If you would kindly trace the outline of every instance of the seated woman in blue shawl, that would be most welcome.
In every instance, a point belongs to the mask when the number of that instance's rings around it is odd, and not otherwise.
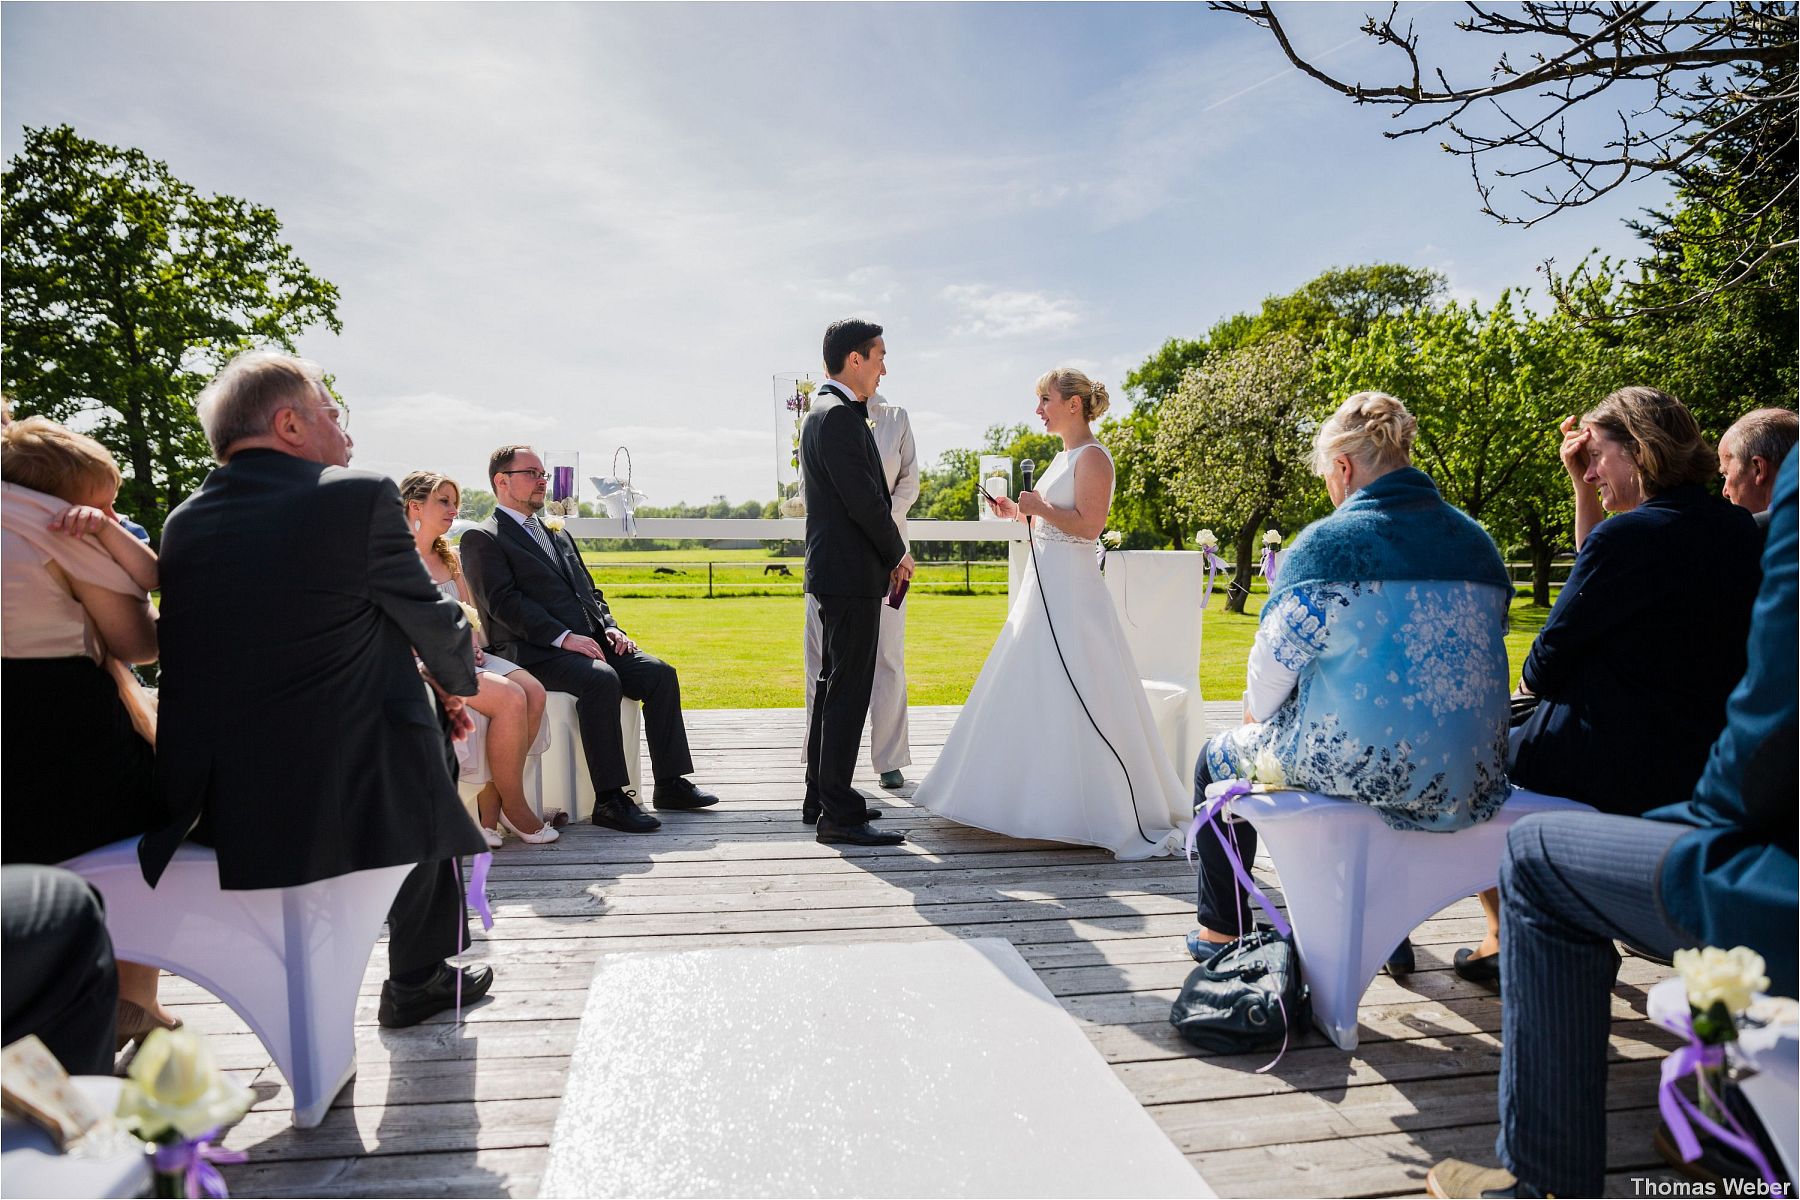
[[[1196,804],[1213,780],[1253,779],[1369,804],[1394,829],[1450,832],[1491,818],[1507,797],[1506,756],[1509,706],[1504,636],[1513,588],[1495,544],[1476,522],[1444,501],[1430,478],[1409,464],[1417,421],[1392,395],[1365,392],[1350,396],[1322,426],[1315,437],[1313,463],[1338,511],[1304,529],[1289,549],[1261,618],[1248,665],[1244,725],[1210,739],[1195,766]],[[1211,825],[1199,833],[1199,941],[1224,942],[1253,928],[1250,911]],[[1255,833],[1247,823],[1229,826],[1246,866],[1255,854]],[[1389,966],[1409,971],[1410,947],[1403,944]]]

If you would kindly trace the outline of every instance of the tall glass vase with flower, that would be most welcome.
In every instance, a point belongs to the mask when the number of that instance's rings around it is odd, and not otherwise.
[[[800,432],[818,385],[810,372],[776,374],[773,378],[778,449],[776,478],[778,509],[783,517],[801,517],[805,515],[804,499],[801,487],[799,458]]]

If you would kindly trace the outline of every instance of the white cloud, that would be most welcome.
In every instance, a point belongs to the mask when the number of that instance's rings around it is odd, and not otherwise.
[[[1043,292],[996,290],[978,283],[946,286],[939,295],[958,311],[954,330],[960,334],[994,338],[1017,337],[1056,332],[1072,328],[1081,323],[1082,317],[1072,300],[1054,297]]]

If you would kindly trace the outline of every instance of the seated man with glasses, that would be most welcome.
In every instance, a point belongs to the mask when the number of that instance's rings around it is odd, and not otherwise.
[[[627,788],[628,774],[619,718],[620,696],[642,701],[645,731],[656,781],[654,804],[660,810],[691,810],[713,805],[718,799],[684,778],[694,770],[681,711],[676,669],[643,651],[619,628],[569,534],[548,528],[536,518],[545,503],[548,476],[538,455],[527,445],[507,445],[490,455],[489,476],[498,506],[486,521],[464,533],[460,546],[465,577],[475,596],[493,652],[531,671],[548,689],[575,695],[584,753],[597,798],[592,823],[632,833],[655,831],[661,822],[639,809]]]

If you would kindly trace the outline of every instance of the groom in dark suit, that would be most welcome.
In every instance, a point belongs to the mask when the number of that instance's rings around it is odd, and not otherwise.
[[[232,360],[199,397],[197,412],[220,466],[167,518],[161,550],[160,689],[156,777],[173,823],[144,837],[139,850],[145,877],[153,885],[187,836],[215,847],[221,888],[291,887],[372,868],[414,863],[389,912],[389,979],[383,986],[377,1019],[386,1027],[410,1026],[454,1004],[457,976],[444,961],[466,942],[466,911],[454,859],[487,849],[459,799],[448,741],[413,655],[436,682],[446,720],[459,735],[472,726],[460,698],[477,692],[470,630],[460,607],[435,589],[413,545],[396,485],[386,476],[347,468],[352,444],[315,363],[259,351]],[[462,971],[461,1000],[479,999],[493,982],[491,968]]]
[[[459,545],[465,576],[473,590],[494,652],[530,670],[547,688],[575,695],[585,757],[597,798],[592,823],[634,833],[654,831],[662,823],[640,809],[626,787],[628,775],[619,717],[620,695],[643,701],[645,733],[656,781],[654,804],[662,810],[693,810],[718,802],[685,777],[694,770],[681,711],[679,683],[675,668],[640,650],[618,625],[568,534],[545,526],[537,515],[544,506],[548,478],[540,458],[528,445],[503,446],[490,456],[489,475],[498,506],[486,521],[465,533]]]
[[[889,589],[910,578],[915,563],[895,525],[882,462],[870,428],[867,403],[885,372],[885,346],[881,326],[855,318],[834,322],[826,331],[822,349],[828,380],[817,390],[800,432],[800,465],[806,499],[805,591],[818,601],[822,626],[821,669],[814,686],[802,820],[817,823],[817,841],[829,844],[888,845],[904,842],[903,834],[877,832],[868,822],[880,815],[852,785],[857,750],[868,713],[878,655],[880,607]]]

